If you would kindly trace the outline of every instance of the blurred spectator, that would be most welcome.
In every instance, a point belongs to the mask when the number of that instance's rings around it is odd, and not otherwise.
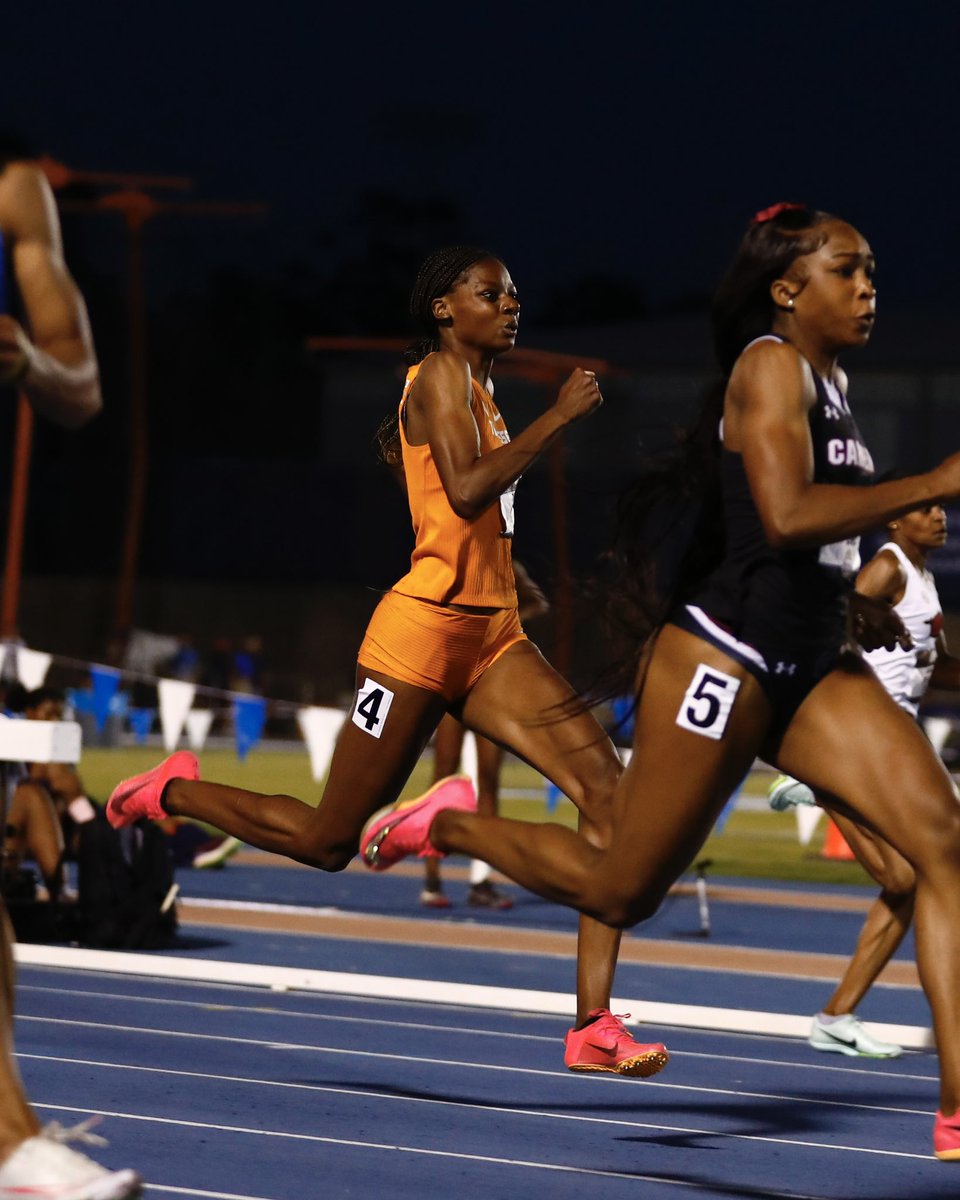
[[[79,828],[95,816],[95,807],[88,797],[77,768],[73,764],[51,763],[25,764],[23,777],[25,781],[41,789],[59,820],[66,859],[76,860],[79,847]],[[161,826],[169,839],[169,847],[175,866],[205,868],[222,866],[242,845],[237,839],[213,834],[205,827],[184,818],[171,818]],[[57,688],[42,687],[12,700],[27,719],[64,720],[64,695]],[[34,817],[35,827],[41,828],[41,817]],[[38,865],[42,865],[39,858],[33,853]],[[44,861],[48,861],[50,854],[45,854]]]
[[[80,820],[90,819],[94,814],[90,803],[76,791],[64,800],[62,817],[47,782],[58,770],[73,770],[64,764],[26,764],[8,769],[8,795],[7,816],[4,832],[0,884],[18,939],[24,941],[52,940],[70,936],[71,923],[68,910],[60,907],[62,902],[69,906],[77,897],[64,886],[65,828],[74,834]],[[27,706],[35,719],[58,719],[62,711],[62,694],[45,687],[28,694],[18,683],[8,689],[7,708],[27,714]]]
[[[258,693],[262,690],[262,637],[256,633],[245,637],[240,647],[233,656],[233,666],[230,684],[230,690],[237,692]]]
[[[179,639],[178,648],[166,663],[162,664],[158,673],[166,678],[176,679],[191,682],[197,681],[200,669],[200,657],[192,638],[188,635],[184,635]]]
[[[211,688],[225,691],[229,690],[233,673],[233,650],[230,638],[223,636],[218,636],[214,641],[206,666],[201,678],[204,685]]]

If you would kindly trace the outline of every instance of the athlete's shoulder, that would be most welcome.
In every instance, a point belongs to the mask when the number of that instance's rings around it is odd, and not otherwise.
[[[771,397],[787,400],[791,394],[802,397],[808,407],[816,395],[812,371],[806,360],[792,344],[770,337],[755,340],[744,349],[734,365],[730,378],[730,390],[735,399],[746,400],[750,398],[766,401]]]
[[[419,365],[419,369],[411,389],[411,395],[420,398],[433,395],[441,395],[456,398],[469,394],[471,383],[471,372],[466,360],[459,355],[447,350],[439,350],[428,355]]]
[[[446,349],[439,349],[428,354],[419,364],[419,378],[430,377],[436,374],[454,373],[463,378],[469,378],[470,372],[468,363],[462,356]]]
[[[28,162],[11,162],[0,173],[0,232],[14,240],[29,240],[59,251],[60,245],[59,221],[52,189],[43,172],[36,164]]]
[[[740,354],[734,366],[734,371],[781,370],[802,370],[806,364],[806,360],[792,344],[778,337],[771,335],[758,338],[749,343]]]
[[[898,603],[902,598],[907,586],[908,578],[905,566],[895,549],[889,543],[879,549],[861,569],[856,580],[856,589],[863,594],[883,599],[892,604]]]

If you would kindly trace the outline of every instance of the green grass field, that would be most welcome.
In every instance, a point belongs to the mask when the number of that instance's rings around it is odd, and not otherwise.
[[[798,841],[794,814],[737,810],[732,814],[722,834],[711,836],[698,858],[712,859],[711,875],[824,883],[871,883],[859,864],[821,859],[824,820],[810,845],[804,848]],[[232,749],[206,749],[201,756],[205,778],[260,792],[293,794],[312,804],[319,801],[321,789],[312,779],[306,749],[297,748],[289,750],[255,750],[241,763]],[[163,755],[156,747],[112,749],[86,748],[80,771],[91,797],[104,800],[118,780],[153,766]],[[538,790],[543,786],[539,776],[523,764],[509,759],[505,765],[502,779],[504,790]],[[533,821],[548,819],[543,800],[507,797],[503,802],[503,814]],[[429,759],[419,764],[404,794],[415,795],[427,789],[431,780]],[[767,778],[759,772],[747,782],[746,794],[756,797],[764,796]],[[577,816],[572,805],[564,801],[552,818],[572,826]]]

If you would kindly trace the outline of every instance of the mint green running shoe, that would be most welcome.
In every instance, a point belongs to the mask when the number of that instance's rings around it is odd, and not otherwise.
[[[789,776],[780,774],[774,779],[768,791],[768,801],[770,806],[774,811],[781,812],[801,805],[816,806],[816,800],[813,792],[808,786]]]

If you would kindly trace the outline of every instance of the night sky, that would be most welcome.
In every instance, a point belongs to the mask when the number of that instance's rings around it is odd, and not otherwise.
[[[748,216],[777,199],[800,199],[847,216],[869,236],[880,259],[881,301],[895,307],[954,308],[960,225],[956,218],[958,101],[955,58],[960,18],[951,2],[892,7],[834,4],[597,3],[564,5],[217,3],[59,5],[20,4],[3,40],[4,122],[63,160],[81,166],[184,174],[197,180],[196,196],[266,202],[271,214],[261,225],[194,221],[177,233],[183,261],[154,265],[154,287],[175,287],[211,262],[291,262],[350,255],[359,193],[377,187],[414,201],[443,196],[458,205],[457,232],[503,253],[523,294],[535,305],[550,288],[584,275],[626,276],[655,311],[709,294]]]
[[[683,314],[699,320],[750,215],[778,199],[801,200],[838,213],[862,228],[878,254],[882,341],[884,309],[960,317],[955,281],[960,245],[956,47],[960,25],[955,4],[917,3],[882,16],[879,6],[651,3],[570,5],[214,3],[203,0],[154,6],[99,0],[93,5],[23,4],[7,20],[0,51],[4,103],[0,123],[75,168],[184,175],[196,181],[192,194],[156,192],[157,198],[262,202],[264,218],[158,216],[146,229],[151,474],[140,571],[155,578],[248,579],[387,585],[409,552],[409,523],[371,449],[371,433],[396,399],[395,363],[379,359],[352,393],[335,365],[309,360],[302,347],[308,333],[405,333],[405,301],[416,263],[438,244],[464,240],[488,246],[507,261],[525,304],[520,343],[595,353],[592,331],[605,322]],[[105,413],[79,435],[39,428],[34,460],[25,570],[110,576],[122,537],[129,410],[124,237],[119,218],[64,213],[68,257],[89,302],[104,381]],[[612,449],[631,471],[647,409],[618,425],[616,396],[571,449],[571,467],[615,482]],[[523,502],[534,534],[549,524],[545,466],[524,481]],[[293,515],[338,541],[332,555],[305,554]],[[512,397],[497,377],[514,431],[543,404],[543,395]],[[594,553],[604,522],[584,519],[583,562]],[[0,445],[9,444],[11,412],[0,409]]]

